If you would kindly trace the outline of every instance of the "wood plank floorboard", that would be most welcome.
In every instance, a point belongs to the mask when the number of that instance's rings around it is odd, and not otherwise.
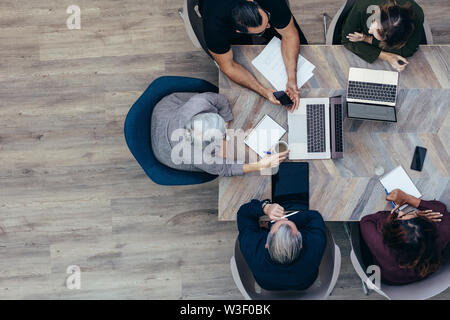
[[[130,107],[152,80],[162,75],[179,75],[203,78],[217,85],[218,79],[217,68],[204,52],[195,48],[187,37],[177,10],[182,7],[182,0],[136,0],[130,1],[84,0],[76,1],[81,9],[81,30],[68,30],[66,26],[66,8],[74,2],[67,0],[23,1],[1,0],[0,8],[0,258],[0,299],[241,299],[230,272],[229,263],[237,234],[236,223],[217,221],[217,180],[200,186],[164,187],[156,185],[147,178],[128,150],[123,137],[123,123]],[[322,13],[335,14],[342,2],[334,0],[291,0],[292,10],[311,44],[323,44]],[[341,275],[330,299],[381,299],[375,292],[365,297],[349,259],[349,244],[341,223],[329,223],[343,256]],[[450,21],[445,14],[450,8],[448,0],[420,0],[437,44],[450,44]],[[70,290],[65,287],[66,268],[73,264],[81,267],[81,290]],[[435,298],[450,299],[450,289]]]

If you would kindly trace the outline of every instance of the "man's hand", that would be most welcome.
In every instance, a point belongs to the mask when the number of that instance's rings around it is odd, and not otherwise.
[[[287,109],[292,112],[296,109],[298,109],[300,97],[299,96],[299,91],[298,89],[296,80],[288,80],[287,84],[286,85],[286,93],[293,102],[293,104],[292,106]]]
[[[277,105],[281,105],[281,103],[277,100],[273,94],[273,93],[277,91],[274,90],[269,88],[266,88],[263,96],[267,99],[272,103]]]
[[[285,212],[284,208],[278,204],[267,204],[264,208],[263,210],[266,215],[272,220],[279,220],[284,216],[284,212]]]
[[[386,61],[390,64],[392,68],[399,72],[402,72],[406,67],[409,62],[403,57],[399,55],[387,52],[382,51],[379,56],[382,60]]]

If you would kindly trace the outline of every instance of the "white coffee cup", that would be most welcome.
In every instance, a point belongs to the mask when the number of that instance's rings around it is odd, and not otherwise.
[[[283,141],[280,141],[276,143],[272,149],[274,153],[281,153],[286,151],[289,150],[289,147],[287,143]]]

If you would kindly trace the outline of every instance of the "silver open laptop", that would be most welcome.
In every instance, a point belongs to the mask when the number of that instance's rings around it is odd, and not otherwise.
[[[397,94],[398,76],[398,72],[357,68],[350,68],[347,95],[347,117],[356,119],[385,121],[396,122],[397,118],[395,109]]]
[[[293,112],[288,112],[288,127],[289,125],[288,141],[290,150],[289,159],[295,160],[300,159],[320,159],[343,158],[343,104],[341,96],[328,98],[302,98],[298,109]]]

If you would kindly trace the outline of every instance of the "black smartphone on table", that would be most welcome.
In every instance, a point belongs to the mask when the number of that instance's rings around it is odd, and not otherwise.
[[[412,161],[411,165],[411,169],[419,171],[421,171],[423,166],[425,157],[427,150],[426,148],[417,146],[416,147]]]
[[[273,93],[276,99],[284,106],[288,107],[293,105],[293,102],[286,93],[285,91],[278,91]]]

